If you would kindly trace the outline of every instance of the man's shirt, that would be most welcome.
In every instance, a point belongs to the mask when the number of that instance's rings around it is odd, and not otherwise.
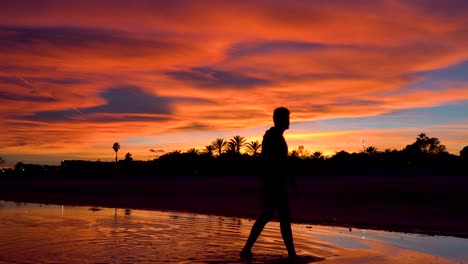
[[[274,127],[272,127],[266,131],[263,137],[261,157],[262,159],[262,183],[264,191],[271,194],[287,193],[288,186],[287,175],[288,170],[287,165],[288,147],[281,131]]]

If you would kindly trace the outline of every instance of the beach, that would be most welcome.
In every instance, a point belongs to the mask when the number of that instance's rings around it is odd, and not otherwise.
[[[239,253],[254,221],[246,218],[189,213],[98,207],[53,205],[0,201],[0,263],[211,263],[247,263],[239,258]],[[468,239],[448,237],[425,236],[395,232],[302,224],[292,224],[296,248],[298,255],[297,264],[306,263],[409,263],[419,264],[432,263],[437,264],[464,263],[468,258],[466,250]],[[253,248],[253,263],[288,263],[287,253],[281,238],[279,222],[273,221],[268,223]]]
[[[298,177],[299,195],[290,199],[293,223],[303,223],[396,231],[437,235],[468,237],[468,213],[466,209],[468,188],[468,179],[464,177],[413,177],[330,176],[326,177]],[[65,205],[100,206],[116,208],[142,209],[198,213],[254,219],[258,215],[261,205],[258,179],[254,177],[242,177],[198,178],[193,177],[100,179],[0,179],[0,200]]]

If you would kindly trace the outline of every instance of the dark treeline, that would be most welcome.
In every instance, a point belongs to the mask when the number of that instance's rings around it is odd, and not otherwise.
[[[235,176],[254,176],[258,174],[261,160],[261,144],[257,141],[247,143],[245,137],[236,136],[228,142],[223,139],[216,139],[202,151],[191,149],[187,151],[172,151],[150,161],[141,161],[133,160],[131,153],[127,153],[124,160],[109,162],[73,160],[63,161],[60,166],[48,166],[18,163],[13,170],[2,170],[3,176],[18,177],[104,178],[115,177],[160,177],[181,176],[204,177]],[[292,174],[300,176],[337,175],[413,176],[438,175],[468,175],[468,146],[464,147],[458,155],[449,154],[437,138],[432,138],[423,133],[417,137],[415,142],[400,150],[388,150],[380,151],[374,146],[364,147],[362,151],[350,153],[343,151],[336,152],[332,157],[325,157],[318,151],[311,153],[301,146],[290,152],[289,158],[290,162],[289,170]],[[117,155],[120,145],[114,144],[113,148]]]

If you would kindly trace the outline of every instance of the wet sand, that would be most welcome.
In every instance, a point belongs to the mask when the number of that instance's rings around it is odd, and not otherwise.
[[[188,213],[169,212],[106,208],[63,206],[20,203],[0,201],[0,263],[213,263],[243,263],[239,257],[239,251],[242,247],[254,221],[250,219]],[[418,263],[462,263],[468,260],[468,255],[464,248],[468,247],[468,239],[445,237],[432,237],[390,232],[330,227],[301,224],[293,224],[292,228],[300,263]],[[254,256],[253,263],[287,263],[286,251],[282,242],[278,222],[271,222],[266,227],[253,249]]]
[[[297,178],[300,191],[298,199],[291,199],[292,214],[294,222],[398,231],[451,236],[468,237],[468,212],[465,207],[468,202],[468,177],[400,177],[388,178],[352,176],[354,177],[311,177]],[[118,179],[18,180],[0,180],[0,199],[5,200],[54,204],[100,206],[123,208],[177,211],[255,218],[260,209],[259,185],[257,179],[242,177],[214,178],[192,178],[152,179]]]

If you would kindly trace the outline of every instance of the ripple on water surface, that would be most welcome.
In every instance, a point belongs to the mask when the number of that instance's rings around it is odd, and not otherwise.
[[[242,263],[239,259],[239,253],[248,235],[253,224],[252,220],[240,218],[184,213],[121,209],[30,204],[0,201],[0,263]],[[433,237],[402,233],[339,228],[293,224],[293,231],[296,247],[301,263],[319,262],[323,263],[466,263],[468,259],[468,239],[448,237]],[[277,222],[271,222],[265,228],[253,249],[255,263],[285,263],[287,258]]]

